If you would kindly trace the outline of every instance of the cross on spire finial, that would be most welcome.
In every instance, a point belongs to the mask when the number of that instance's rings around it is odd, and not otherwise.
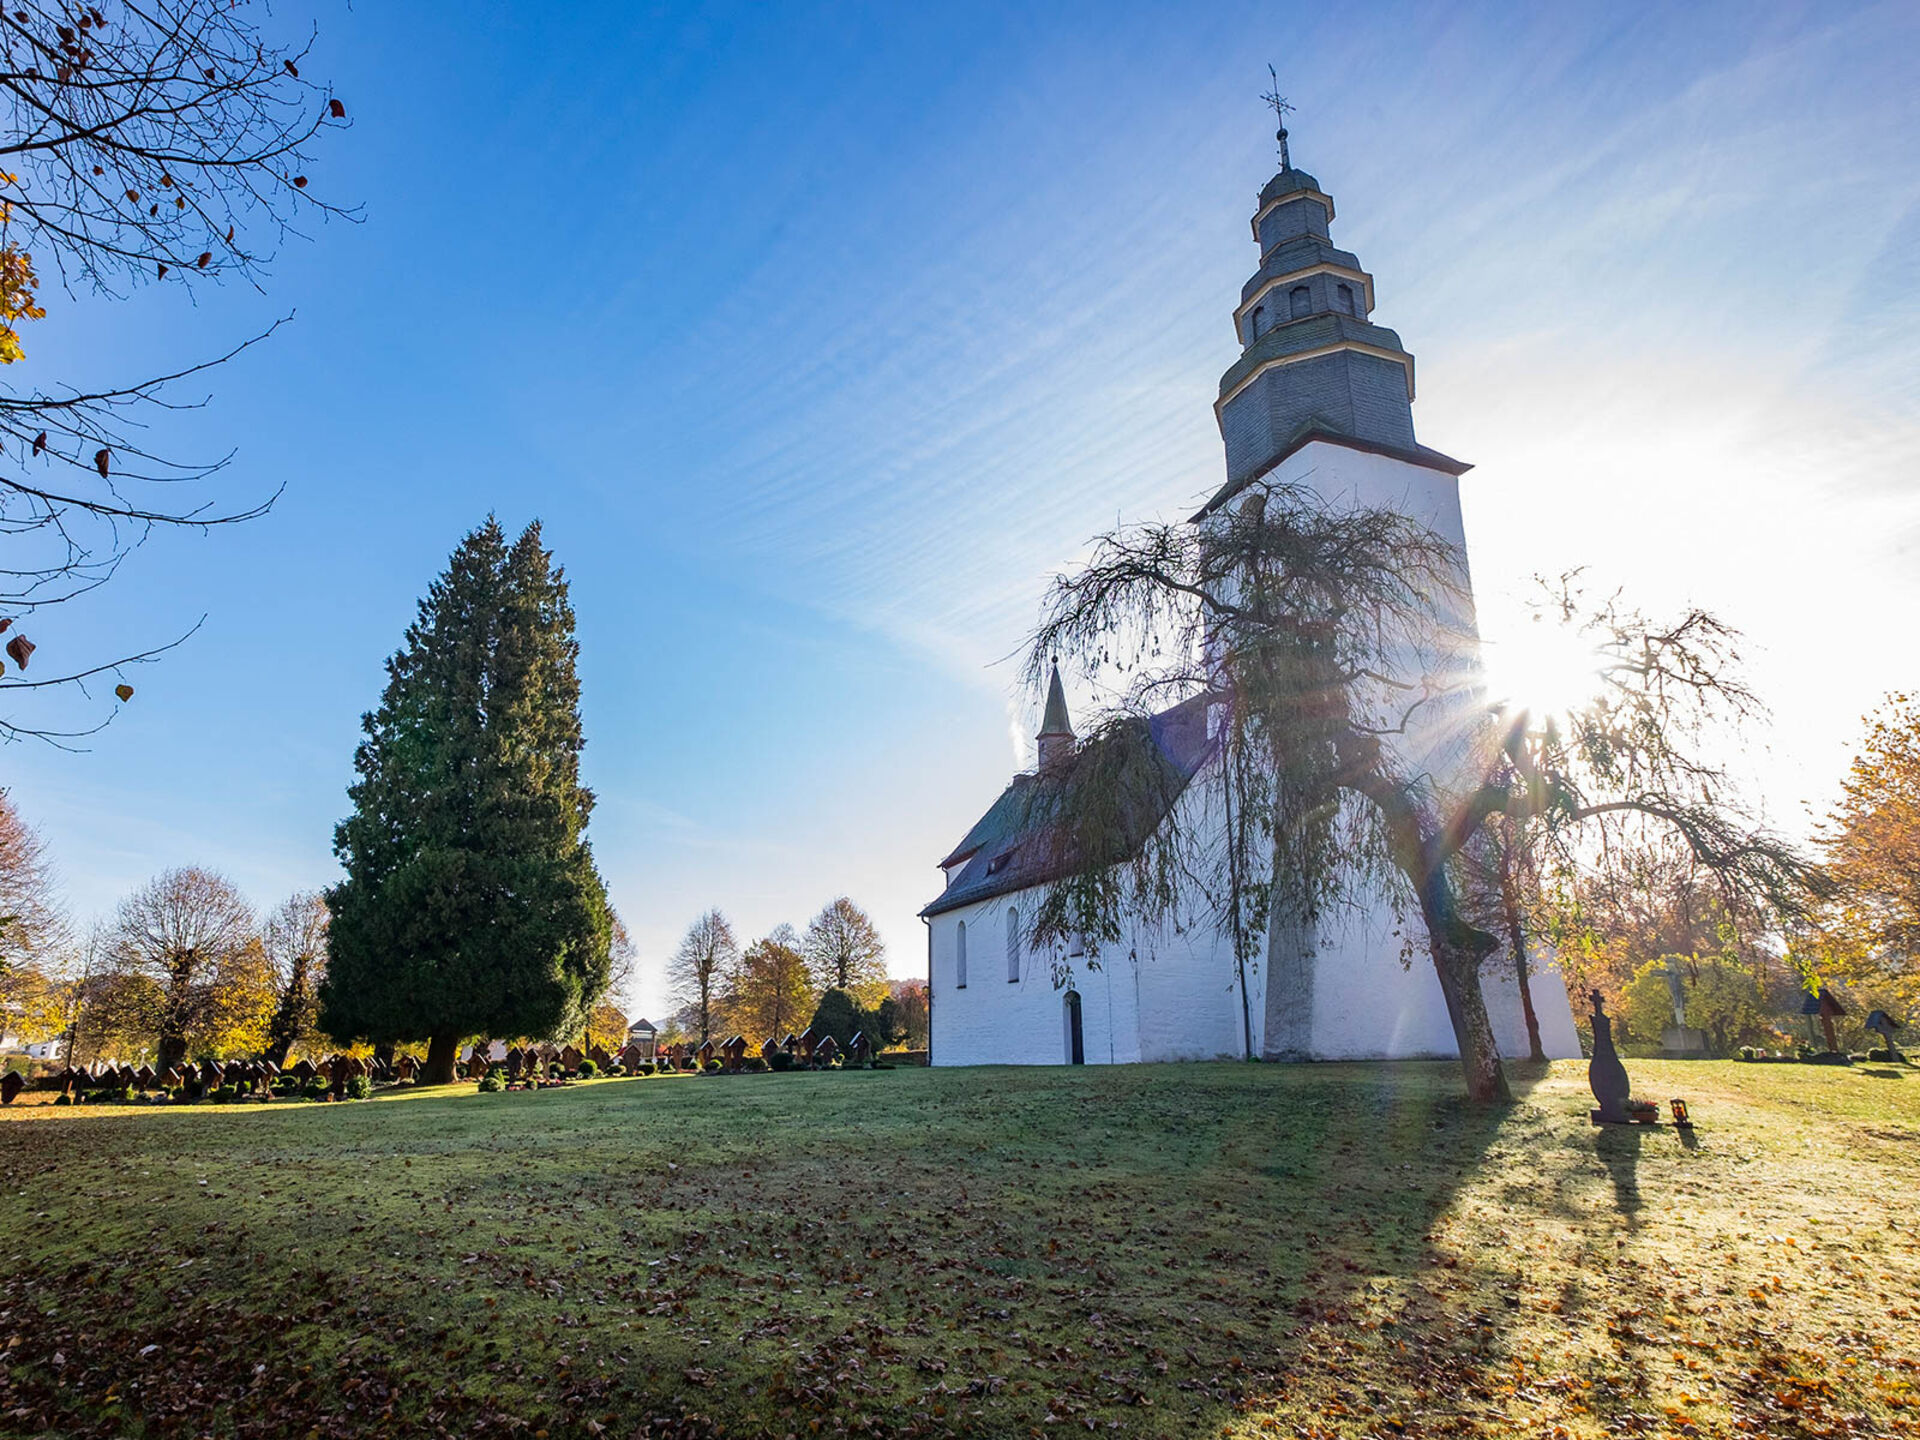
[[[1270,63],[1269,71],[1272,82],[1272,89],[1260,97],[1275,112],[1279,123],[1276,134],[1282,170],[1292,169],[1288,147],[1288,132],[1285,119],[1287,113],[1293,112],[1295,108],[1278,91],[1277,73]]]

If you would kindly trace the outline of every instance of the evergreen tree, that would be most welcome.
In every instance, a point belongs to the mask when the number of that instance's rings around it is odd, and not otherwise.
[[[326,895],[331,917],[328,973],[320,994],[322,1030],[339,1040],[428,1041],[427,1083],[450,1082],[460,1040],[468,1035],[564,1035],[578,1032],[609,983],[610,918],[605,893],[584,834],[593,802],[578,773],[581,732],[573,618],[563,572],[553,568],[536,522],[511,547],[491,516],[455,550],[447,570],[431,587],[389,668],[380,708],[364,718],[351,815],[336,829],[335,848],[347,877]]]

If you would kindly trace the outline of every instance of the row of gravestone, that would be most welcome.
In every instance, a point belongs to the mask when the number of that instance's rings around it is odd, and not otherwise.
[[[841,1048],[832,1034],[819,1034],[811,1027],[798,1035],[790,1033],[783,1039],[767,1038],[756,1050],[743,1036],[738,1034],[718,1043],[709,1040],[697,1047],[682,1044],[668,1047],[668,1052],[679,1065],[696,1064],[703,1069],[716,1061],[726,1073],[737,1073],[745,1067],[751,1054],[771,1066],[776,1055],[787,1055],[792,1065],[804,1068],[825,1068],[842,1056]],[[872,1046],[862,1032],[856,1032],[845,1049],[843,1064],[864,1065],[872,1060]]]
[[[418,1071],[417,1061],[403,1053],[390,1062],[335,1054],[317,1063],[306,1058],[283,1070],[267,1060],[189,1062],[160,1072],[150,1065],[70,1065],[54,1078],[62,1094],[76,1099],[90,1092],[164,1092],[198,1098],[229,1086],[243,1095],[270,1091],[283,1076],[304,1088],[322,1079],[334,1097],[344,1096],[352,1080],[364,1076],[374,1084],[411,1083]],[[476,1045],[465,1069],[469,1079],[483,1078],[498,1063],[512,1083],[551,1073],[556,1066],[563,1075],[576,1075],[588,1059],[603,1075],[618,1065],[632,1073],[657,1058],[635,1041],[615,1055],[597,1044],[584,1053],[573,1046],[533,1045],[509,1048],[503,1061],[491,1060],[486,1045]],[[681,1068],[705,1068],[717,1062],[725,1073],[738,1073],[746,1066],[751,1046],[744,1036],[737,1034],[717,1044],[710,1039],[698,1046],[682,1043],[665,1047],[659,1058]],[[775,1054],[787,1054],[793,1066],[824,1069],[842,1054],[835,1037],[809,1030],[762,1042],[756,1054],[771,1067]],[[846,1048],[844,1064],[863,1065],[872,1060],[871,1045],[858,1031]],[[0,1103],[12,1104],[25,1084],[20,1074],[0,1076]]]
[[[321,1080],[336,1094],[343,1094],[352,1080],[363,1076],[377,1084],[412,1082],[419,1070],[418,1062],[403,1053],[390,1062],[335,1054],[317,1063],[306,1058],[283,1070],[267,1060],[205,1061],[158,1070],[151,1065],[99,1064],[66,1067],[53,1078],[62,1094],[74,1098],[90,1092],[167,1092],[199,1097],[227,1087],[243,1095],[271,1090],[279,1080],[292,1080],[303,1088]]]
[[[571,1076],[579,1073],[585,1062],[590,1061],[601,1074],[609,1073],[617,1064],[631,1071],[652,1058],[635,1042],[621,1051],[618,1059],[603,1046],[593,1045],[586,1053],[571,1045],[560,1047],[546,1044],[510,1047],[502,1060],[490,1059],[488,1044],[476,1044],[464,1068],[469,1079],[481,1079],[496,1066],[501,1066],[510,1082],[551,1074],[557,1066],[561,1074]]]
[[[618,1065],[631,1074],[644,1065],[656,1063],[703,1070],[716,1062],[725,1072],[736,1073],[745,1067],[751,1048],[744,1036],[736,1035],[721,1042],[708,1040],[697,1046],[687,1043],[670,1044],[656,1053],[634,1041],[616,1054],[596,1045],[584,1054],[571,1045],[557,1049],[551,1045],[511,1047],[501,1060],[490,1059],[484,1046],[476,1046],[465,1070],[469,1079],[480,1079],[500,1065],[510,1083],[550,1073],[556,1065],[563,1075],[577,1074],[584,1060],[590,1060],[603,1075]],[[824,1068],[842,1053],[833,1035],[819,1035],[811,1028],[801,1034],[788,1034],[784,1040],[768,1039],[754,1053],[770,1064],[776,1053],[786,1053],[797,1066]],[[856,1033],[846,1048],[844,1063],[864,1064],[872,1059],[872,1048],[863,1033]]]

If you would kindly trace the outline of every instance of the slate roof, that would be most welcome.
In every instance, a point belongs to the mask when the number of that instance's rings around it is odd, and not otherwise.
[[[920,912],[928,917],[997,896],[1057,880],[1075,870],[1081,861],[1052,817],[1055,800],[1074,783],[1076,770],[1088,758],[1084,750],[1056,770],[1017,776],[943,863],[942,868],[965,862],[945,891]],[[1132,811],[1127,834],[1110,862],[1118,863],[1135,855],[1215,747],[1207,735],[1207,705],[1219,697],[1203,693],[1138,722],[1159,761],[1161,783],[1146,787]]]
[[[1317,179],[1309,173],[1293,168],[1287,168],[1276,173],[1261,190],[1258,203],[1262,208],[1276,197],[1298,191],[1307,191],[1319,194],[1324,194]]]

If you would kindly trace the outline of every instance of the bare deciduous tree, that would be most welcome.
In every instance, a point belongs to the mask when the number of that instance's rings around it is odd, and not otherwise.
[[[149,984],[156,1008],[150,1022],[158,1037],[157,1064],[162,1071],[183,1062],[193,1041],[222,1034],[232,1025],[235,993],[249,986],[251,969],[260,957],[254,915],[242,896],[225,877],[196,867],[168,870],[123,902],[106,940],[106,960],[116,974]]]
[[[265,1057],[277,1067],[284,1066],[295,1047],[310,1043],[317,1031],[318,989],[326,970],[328,914],[324,898],[319,892],[304,892],[288,897],[268,917],[263,937],[266,956],[273,969],[279,996],[269,1030],[269,1041]]]
[[[1199,525],[1136,527],[1101,536],[1084,568],[1056,580],[1028,656],[1027,676],[1036,691],[1056,653],[1121,684],[1123,704],[1095,730],[1065,783],[1034,789],[1073,873],[1049,887],[1032,926],[1037,940],[1078,933],[1097,943],[1118,939],[1122,906],[1155,921],[1205,907],[1231,936],[1243,966],[1315,927],[1325,908],[1379,882],[1420,921],[1456,1038],[1469,1096],[1487,1102],[1509,1093],[1480,987],[1480,966],[1501,942],[1478,921],[1466,856],[1495,814],[1526,820],[1568,858],[1597,827],[1650,824],[1673,834],[1724,889],[1785,915],[1801,911],[1821,882],[1793,848],[1733,800],[1728,776],[1700,751],[1712,724],[1754,718],[1760,707],[1737,673],[1733,632],[1702,610],[1661,626],[1611,600],[1592,607],[1563,585],[1554,603],[1593,652],[1598,695],[1567,716],[1485,715],[1463,647],[1464,559],[1445,539],[1397,511],[1331,507],[1302,488],[1256,481],[1242,503]],[[1143,741],[1142,715],[1169,702],[1205,694],[1222,707],[1217,774],[1227,834],[1182,821],[1178,785]],[[1445,765],[1409,753],[1406,736],[1438,714],[1452,738]]]
[[[739,947],[728,920],[715,908],[700,916],[689,928],[669,962],[668,975],[673,1000],[696,1014],[701,1041],[711,1038],[724,988],[739,960]]]
[[[218,0],[107,0],[80,6],[21,0],[0,10],[0,364],[22,359],[21,325],[45,316],[37,292],[45,270],[66,286],[113,298],[142,283],[196,287],[233,274],[258,285],[277,245],[300,219],[344,213],[308,187],[308,151],[321,130],[345,123],[345,107],[326,87],[300,75],[311,38],[282,39],[261,6]],[[99,587],[154,528],[222,526],[263,514],[272,497],[222,507],[199,488],[228,462],[178,459],[153,452],[141,437],[144,417],[201,403],[176,400],[177,385],[231,358],[236,351],[159,376],[104,383],[0,385],[0,532],[9,550],[0,574],[0,628]],[[0,679],[0,691],[76,685],[154,656],[176,642],[27,679],[32,645],[17,630],[6,651],[15,671]],[[0,735],[64,737],[0,715]]]
[[[838,988],[853,996],[859,1004],[871,1007],[887,994],[886,946],[868,914],[844,895],[828,903],[808,924],[801,948],[812,971],[814,986],[821,991]]]
[[[0,789],[0,981],[14,966],[33,966],[44,969],[55,961],[57,951],[70,937],[67,915],[57,896],[54,878],[41,836],[19,814],[7,792]]]

